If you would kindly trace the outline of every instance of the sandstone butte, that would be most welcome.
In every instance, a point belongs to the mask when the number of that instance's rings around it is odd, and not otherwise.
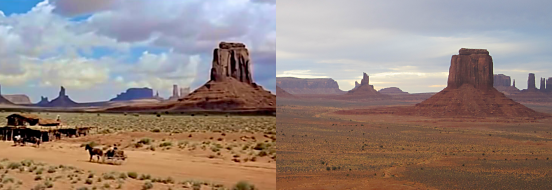
[[[428,116],[462,116],[485,117],[544,117],[548,115],[537,112],[508,98],[493,87],[493,63],[492,58],[486,49],[467,49],[463,48],[459,50],[459,55],[452,55],[451,64],[449,71],[448,83],[447,87],[427,100],[415,105],[413,109],[408,111],[413,114]]]
[[[66,94],[65,88],[62,86],[61,86],[59,94],[59,96],[46,104],[41,105],[39,106],[48,107],[74,107],[79,105],[79,104],[70,99]],[[37,105],[39,105],[38,103]]]
[[[507,97],[493,87],[493,61],[487,50],[483,49],[469,49],[461,48],[458,55],[452,55],[451,64],[449,70],[448,84],[446,88],[424,101],[413,106],[405,107],[392,107],[369,109],[345,110],[335,112],[339,114],[381,114],[414,115],[436,117],[484,118],[488,117],[495,118],[521,118],[532,119],[550,117],[550,115],[537,112]]]
[[[191,93],[175,102],[169,102],[145,105],[136,105],[116,107],[108,109],[108,111],[131,111],[154,110],[181,111],[209,110],[214,111],[253,111],[274,112],[276,109],[276,96],[253,81],[251,70],[251,59],[245,45],[241,43],[232,43],[220,42],[219,47],[214,50],[213,55],[212,67],[210,73],[210,80],[200,87]]]
[[[369,76],[365,73],[363,73],[363,78],[359,86],[347,92],[345,95],[351,98],[388,98],[391,96],[385,95],[384,95],[375,90],[373,86],[369,84]]]
[[[276,86],[276,90],[277,98],[294,98],[295,96],[289,93],[283,89],[278,86]]]

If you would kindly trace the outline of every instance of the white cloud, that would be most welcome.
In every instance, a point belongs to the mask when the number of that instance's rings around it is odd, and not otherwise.
[[[289,77],[306,78],[328,78],[330,77],[320,75],[317,73],[312,73],[311,70],[287,70],[289,71],[284,71],[280,74],[277,74],[277,77]]]

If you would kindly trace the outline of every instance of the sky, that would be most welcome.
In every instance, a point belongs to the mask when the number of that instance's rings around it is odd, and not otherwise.
[[[130,88],[148,87],[160,92],[160,96],[167,98],[171,95],[173,84],[194,89],[206,83],[209,79],[213,50],[222,41],[245,43],[252,59],[252,71],[254,82],[275,93],[276,47],[276,0],[234,0],[230,1],[208,0],[19,0],[1,0],[0,5],[0,82],[2,94],[27,94],[34,103],[38,102],[41,96],[46,96],[51,100],[57,97],[60,86],[64,86],[70,98],[78,102],[91,102],[108,100]]]
[[[552,77],[552,5],[552,1],[542,0],[515,1],[511,0],[468,0],[462,1],[422,0],[415,1],[397,0],[378,1],[374,0],[350,0],[346,1],[324,0],[279,0],[276,17],[278,30],[276,77],[322,78],[332,78],[337,81],[341,90],[351,90],[354,86],[354,82],[362,80],[362,73],[366,72],[370,77],[370,83],[377,89],[388,87],[399,87],[404,91],[413,93],[430,92],[437,92],[446,87],[451,58],[462,48],[488,49],[494,63],[494,74],[506,74],[516,81],[516,87],[523,89],[527,88],[528,73],[535,73],[537,89],[540,85],[540,77]]]

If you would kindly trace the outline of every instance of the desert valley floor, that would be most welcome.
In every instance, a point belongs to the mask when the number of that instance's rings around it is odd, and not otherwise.
[[[54,118],[59,114],[64,123],[83,126],[98,126],[89,135],[76,138],[68,138],[64,137],[60,140],[42,143],[39,147],[35,145],[15,146],[13,141],[0,141],[0,189],[171,189],[232,189],[240,182],[246,186],[252,185],[260,189],[275,189],[276,185],[276,127],[276,118],[272,116],[196,115],[169,115],[139,114],[53,113],[34,113],[43,118]],[[89,162],[89,154],[83,146],[90,143],[106,147],[115,144],[124,151],[128,158],[121,164],[99,163],[95,161]],[[4,118],[11,113],[3,112],[0,117]]]
[[[420,101],[355,101],[333,100],[303,97],[288,99],[279,98],[277,102],[277,131],[279,138],[277,165],[277,189],[552,189],[552,126],[552,118],[536,119],[467,118],[439,118],[377,114],[369,115],[346,115],[335,112],[341,110],[413,105]],[[528,107],[543,113],[552,113],[552,105],[534,104],[524,103]]]

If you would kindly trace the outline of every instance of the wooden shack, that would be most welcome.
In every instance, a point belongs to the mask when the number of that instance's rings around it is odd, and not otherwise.
[[[26,114],[18,113],[7,116],[7,126],[0,128],[0,139],[6,141],[6,140],[11,141],[15,135],[20,135],[24,138],[31,137],[36,137],[40,139],[44,142],[50,141],[55,139],[57,133],[61,138],[62,134],[67,137],[78,136],[83,134],[86,135],[89,131],[91,127],[72,127],[64,126],[58,121],[50,119],[40,118],[38,116],[31,114]]]

